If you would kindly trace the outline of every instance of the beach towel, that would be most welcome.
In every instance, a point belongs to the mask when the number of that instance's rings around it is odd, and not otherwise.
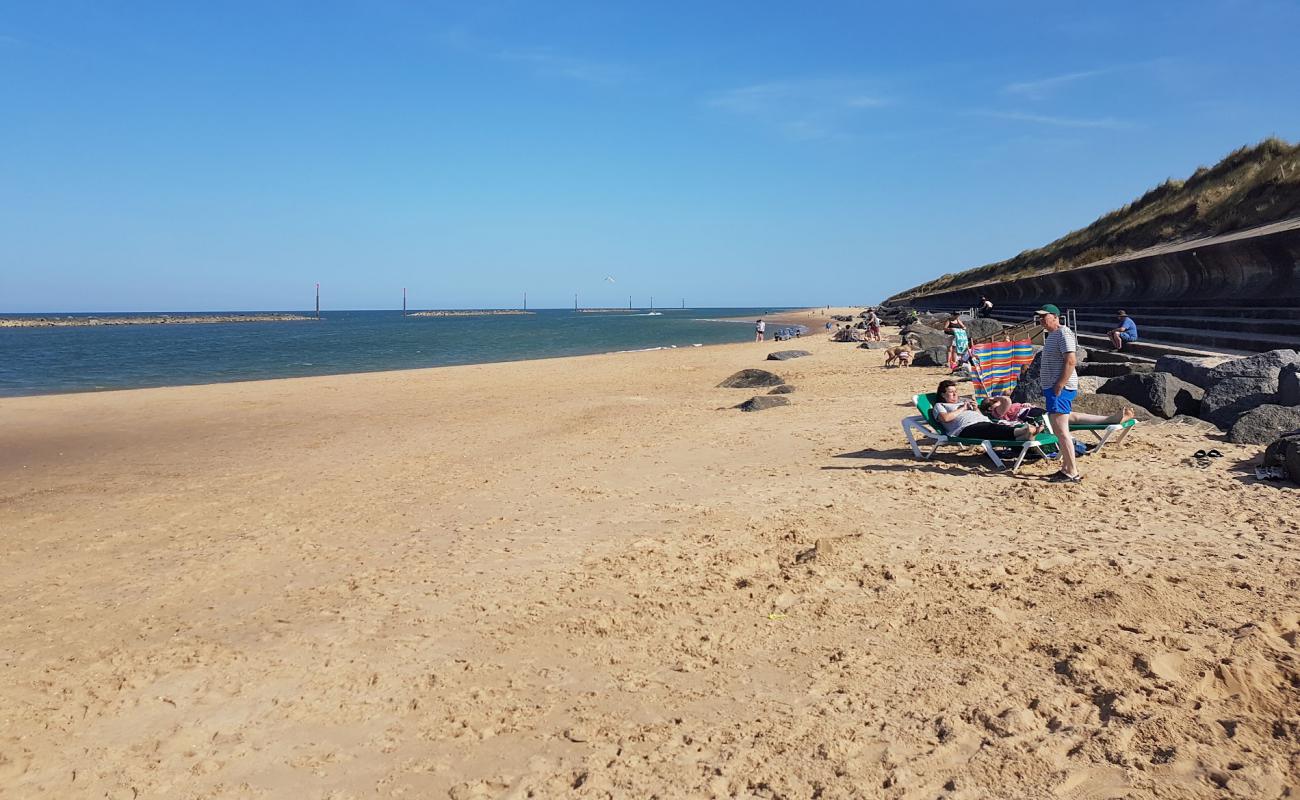
[[[1010,395],[1017,385],[1021,370],[1032,362],[1034,354],[1031,342],[1027,339],[1013,342],[991,342],[972,345],[971,362],[976,398],[981,400],[1000,395]]]

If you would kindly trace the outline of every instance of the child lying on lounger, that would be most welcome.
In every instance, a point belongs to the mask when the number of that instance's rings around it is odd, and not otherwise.
[[[1045,409],[1035,407],[1027,403],[1013,403],[1009,397],[999,396],[984,400],[979,409],[994,421],[1019,422],[1040,421],[1046,413]],[[1134,417],[1134,410],[1130,407],[1125,407],[1122,411],[1109,416],[1090,414],[1079,412],[1071,412],[1069,419],[1070,424],[1123,424]]]

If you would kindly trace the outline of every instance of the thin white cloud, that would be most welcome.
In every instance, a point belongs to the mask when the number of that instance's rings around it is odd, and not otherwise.
[[[1119,68],[1112,67],[1099,69],[1074,72],[1042,79],[1012,83],[1006,86],[1002,90],[1004,94],[1017,95],[1033,100],[1042,100],[1063,86],[1114,72]]]
[[[867,90],[860,82],[842,80],[818,79],[810,80],[768,82],[730,89],[707,99],[705,103],[709,108],[755,119],[780,131],[786,136],[803,140],[847,137],[856,117],[865,111],[889,105],[889,100]]]
[[[629,70],[621,65],[578,57],[564,53],[555,48],[546,46],[519,47],[503,45],[480,38],[462,29],[449,29],[436,38],[443,47],[473,56],[522,65],[535,75],[605,85],[618,83],[628,76]]]
[[[1115,130],[1133,128],[1134,124],[1124,121],[1109,117],[1095,118],[1073,118],[1045,115],[1028,112],[979,110],[970,113],[980,116],[1011,121],[1025,122],[1056,127],[1072,128],[1110,129]]]
[[[508,48],[495,51],[491,55],[499,60],[524,64],[540,75],[564,78],[583,82],[601,84],[614,84],[626,78],[626,70],[616,65],[569,56],[558,52],[551,48],[539,47],[537,48]]]

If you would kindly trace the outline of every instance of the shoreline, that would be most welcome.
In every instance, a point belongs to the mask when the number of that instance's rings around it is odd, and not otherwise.
[[[97,395],[107,393],[251,383],[261,383],[356,375],[368,375],[390,373],[400,374],[414,371],[447,369],[457,367],[505,364],[606,355],[619,355],[633,353],[678,350],[685,350],[744,345],[753,346],[753,342],[741,340],[734,342],[706,343],[689,343],[677,345],[660,345],[643,348],[598,351],[584,354],[568,354],[527,358],[476,362],[469,364],[424,365],[398,369],[384,369],[361,371],[351,371],[310,375],[296,375],[189,383],[171,383],[162,385],[91,388],[74,391],[40,391],[17,394],[0,394],[0,404],[9,399],[36,397],[51,397],[63,395]],[[719,318],[712,321],[744,323],[747,318]],[[798,313],[817,311],[813,309],[785,312],[786,316]],[[847,309],[832,309],[830,313],[837,313]],[[819,333],[810,328],[808,333]],[[773,341],[769,336],[768,343]]]

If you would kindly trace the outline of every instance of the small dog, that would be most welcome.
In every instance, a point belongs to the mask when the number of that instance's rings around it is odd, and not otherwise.
[[[910,366],[913,358],[913,352],[907,344],[896,346],[885,349],[886,359],[883,365],[888,366]]]

